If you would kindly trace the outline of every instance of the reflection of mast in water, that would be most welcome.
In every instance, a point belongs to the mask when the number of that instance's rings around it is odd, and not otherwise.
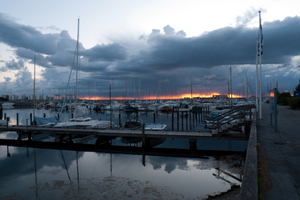
[[[34,160],[35,172],[35,176],[36,190],[36,199],[38,199],[38,194],[37,179],[37,170],[36,155],[36,150],[34,147]]]
[[[110,175],[112,178],[112,152],[110,155]]]
[[[64,164],[66,169],[67,173],[70,183],[72,183],[68,170],[67,164],[66,164],[64,156],[62,150],[60,150]]]
[[[217,178],[219,178],[228,183],[231,185],[233,185],[233,183],[223,177],[219,176],[222,174],[220,173],[223,173],[232,178],[240,182],[242,182],[242,180],[234,176],[229,173],[224,171],[219,168],[214,168],[217,170],[218,174],[214,174],[213,172],[213,175]]]
[[[78,188],[79,190],[79,173],[78,160],[78,151],[76,151],[76,158],[77,172],[77,176]]]

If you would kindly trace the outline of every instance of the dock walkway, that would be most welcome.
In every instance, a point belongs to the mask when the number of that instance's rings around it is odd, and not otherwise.
[[[272,188],[263,194],[263,199],[267,200],[286,199],[294,199],[292,200],[300,199],[300,110],[293,110],[286,106],[282,106],[278,105],[278,113],[277,117],[278,121],[277,126],[277,132],[275,132],[274,127],[270,125],[269,104],[263,104],[263,112],[262,119],[257,119],[257,134],[258,142],[261,146],[263,156],[267,158],[270,175],[273,184]]]

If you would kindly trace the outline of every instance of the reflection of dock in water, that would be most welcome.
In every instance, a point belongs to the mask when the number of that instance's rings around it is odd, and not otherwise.
[[[246,153],[245,151],[219,150],[200,150],[192,147],[188,149],[180,148],[150,148],[143,146],[140,147],[136,146],[115,146],[108,143],[101,145],[90,144],[74,143],[49,142],[41,141],[16,140],[9,139],[0,139],[0,145],[3,145],[19,147],[26,147],[46,149],[68,150],[75,151],[97,152],[102,153],[125,154],[149,156],[153,156],[174,157],[197,158],[201,158],[209,156],[219,156],[235,154],[239,154],[245,157]]]

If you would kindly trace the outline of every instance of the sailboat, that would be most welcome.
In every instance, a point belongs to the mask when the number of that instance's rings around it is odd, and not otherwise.
[[[76,77],[75,96],[75,117],[68,120],[69,121],[64,122],[60,122],[53,126],[56,127],[78,127],[83,128],[81,127],[90,128],[96,128],[105,129],[111,127],[113,125],[111,121],[108,121],[94,120],[90,117],[82,117],[78,116],[81,115],[85,114],[83,110],[82,111],[82,106],[78,105],[77,100],[77,86],[78,78],[79,58],[79,18],[78,21],[78,26],[77,39],[76,52],[75,52],[77,57],[76,70]],[[69,81],[67,87],[66,91],[67,93],[69,83]],[[70,82],[70,78],[69,76],[69,80]],[[81,114],[78,113],[81,112]],[[71,70],[72,72],[72,67]],[[70,75],[71,77],[71,72]]]

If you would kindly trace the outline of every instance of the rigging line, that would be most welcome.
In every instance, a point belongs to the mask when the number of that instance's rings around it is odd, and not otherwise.
[[[69,180],[71,184],[72,184],[72,183],[69,173],[67,165],[65,161],[65,160],[62,150],[60,150],[64,164],[66,169]]]
[[[245,74],[246,76],[246,82],[248,83],[248,87],[252,95],[254,95],[254,94],[253,90],[251,86],[251,82],[248,80],[247,73]]]
[[[74,62],[75,63],[76,52],[77,50],[76,51],[77,47],[77,43],[76,46],[74,53],[73,59],[70,72],[68,81],[65,93],[65,101],[63,101],[63,105],[61,109],[61,114],[62,112],[65,104],[66,98],[66,96],[69,88],[69,84],[71,77],[73,69],[73,66],[75,68]]]

